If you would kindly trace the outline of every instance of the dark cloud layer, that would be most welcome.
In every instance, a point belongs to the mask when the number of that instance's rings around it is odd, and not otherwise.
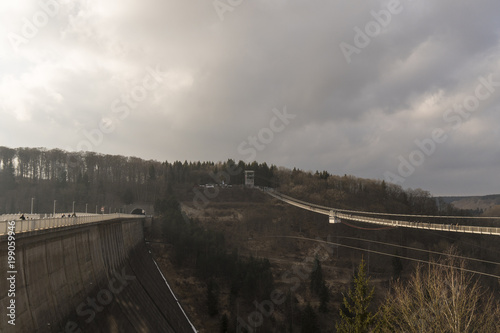
[[[204,160],[247,159],[253,136],[257,139],[255,159],[285,166],[381,179],[392,177],[407,187],[421,187],[437,194],[483,194],[500,192],[499,114],[500,86],[494,86],[488,97],[478,101],[477,109],[463,115],[454,110],[475,95],[482,78],[500,83],[498,1],[412,1],[408,0],[368,1],[244,1],[231,8],[227,1],[187,2],[150,0],[142,1],[42,1],[26,0],[0,5],[0,117],[0,144],[10,146],[43,146],[70,149],[84,147],[98,152],[131,155],[162,160]],[[389,8],[397,8],[383,27],[369,38],[369,43],[361,48],[356,43],[356,32],[375,22],[374,13],[383,19]],[[416,142],[429,142],[435,129],[443,129],[446,138],[425,153]],[[276,115],[273,109],[284,111],[296,116],[285,123],[271,123]],[[348,62],[342,51],[341,42],[357,48]],[[26,22],[38,23],[37,33],[26,37]],[[410,174],[400,172],[402,159],[414,164]],[[213,3],[226,4],[231,10],[219,13]]]

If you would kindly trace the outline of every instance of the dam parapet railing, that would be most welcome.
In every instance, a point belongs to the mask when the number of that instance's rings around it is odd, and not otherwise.
[[[27,232],[72,226],[100,222],[117,219],[141,219],[147,217],[144,215],[116,213],[110,214],[88,214],[82,213],[82,216],[54,217],[22,220],[18,218],[4,221],[0,221],[0,236],[7,235],[11,227],[15,225],[15,233],[18,234]],[[11,222],[15,220],[15,223]]]

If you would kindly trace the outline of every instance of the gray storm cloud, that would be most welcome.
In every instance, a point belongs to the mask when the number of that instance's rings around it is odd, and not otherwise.
[[[160,160],[207,160],[246,159],[237,148],[251,137],[262,137],[273,116],[273,109],[286,109],[296,117],[281,131],[273,133],[272,139],[256,152],[255,159],[282,166],[383,179],[390,173],[406,187],[421,187],[435,194],[483,194],[499,192],[498,170],[500,159],[498,122],[499,118],[500,83],[498,1],[418,1],[402,0],[353,2],[337,1],[226,1],[188,2],[149,0],[143,1],[25,1],[0,5],[1,33],[0,58],[0,144],[8,146],[41,146],[74,149],[81,147],[103,153],[131,155]],[[459,106],[474,97],[480,78],[492,77],[493,91],[466,115],[461,114]],[[442,129],[447,138],[427,154],[415,142],[431,141],[434,129]],[[409,174],[399,172],[403,158],[415,170]],[[156,69],[161,77],[153,87],[150,69]],[[357,50],[346,59],[345,45]]]

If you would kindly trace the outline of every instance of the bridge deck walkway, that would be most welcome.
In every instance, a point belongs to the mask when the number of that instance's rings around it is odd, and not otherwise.
[[[274,190],[267,188],[261,188],[262,191],[275,198],[294,206],[317,213],[329,216],[331,222],[335,221],[336,218],[381,225],[395,227],[404,227],[408,228],[432,230],[451,232],[455,232],[475,234],[500,235],[500,228],[496,227],[471,226],[463,225],[443,224],[424,222],[417,222],[398,220],[370,217],[352,213],[341,213],[339,209],[322,206],[302,201],[280,193]],[[364,212],[365,215],[371,214],[368,212]]]

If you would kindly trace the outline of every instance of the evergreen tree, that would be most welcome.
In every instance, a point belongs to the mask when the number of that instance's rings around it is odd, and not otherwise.
[[[149,181],[155,181],[157,177],[156,176],[156,170],[154,166],[155,165],[150,165],[148,171],[149,177]]]
[[[207,300],[208,312],[211,317],[212,317],[218,314],[218,287],[214,281],[210,280],[207,285]]]
[[[315,260],[314,267],[310,275],[311,282],[310,283],[311,292],[319,296],[320,300],[320,305],[319,310],[322,312],[328,312],[327,305],[329,301],[329,291],[327,287],[323,278],[321,264],[318,258],[316,256]]]
[[[133,203],[135,199],[135,197],[134,193],[130,187],[125,190],[121,197],[122,201],[125,205],[129,205]]]
[[[285,302],[283,304],[283,311],[285,319],[284,320],[287,324],[288,328],[287,332],[294,332],[294,327],[301,324],[301,317],[296,315],[300,313],[300,311],[298,308],[298,301],[294,294],[291,290],[288,290],[286,296]],[[297,318],[300,320],[297,322]]]
[[[340,323],[336,323],[337,332],[352,332],[356,333],[369,332],[375,323],[375,316],[368,310],[374,293],[374,288],[369,286],[369,279],[366,274],[366,269],[364,260],[362,259],[357,272],[354,277],[354,284],[348,293],[348,297],[343,297],[343,304],[345,308],[340,310],[340,314],[341,318]]]
[[[0,194],[2,194],[8,190],[12,190],[16,187],[15,174],[14,168],[11,161],[6,165],[4,165],[4,167],[0,172]]]
[[[324,284],[324,282],[322,272],[321,264],[318,258],[316,256],[313,269],[310,275],[311,282],[310,283],[311,292],[312,292],[317,295],[319,295]]]
[[[325,283],[323,283],[319,296],[320,298],[320,302],[319,311],[324,313],[328,312],[328,307],[327,305],[330,299],[329,290]]]
[[[317,316],[310,304],[308,304],[304,310],[302,314],[301,327],[301,333],[316,333],[320,331],[319,329],[319,325],[317,320]]]
[[[220,333],[226,333],[228,332],[229,320],[227,314],[224,314],[221,319],[220,324]]]
[[[401,275],[403,268],[401,260],[399,257],[393,257],[392,260],[393,277],[394,279],[398,279]]]

